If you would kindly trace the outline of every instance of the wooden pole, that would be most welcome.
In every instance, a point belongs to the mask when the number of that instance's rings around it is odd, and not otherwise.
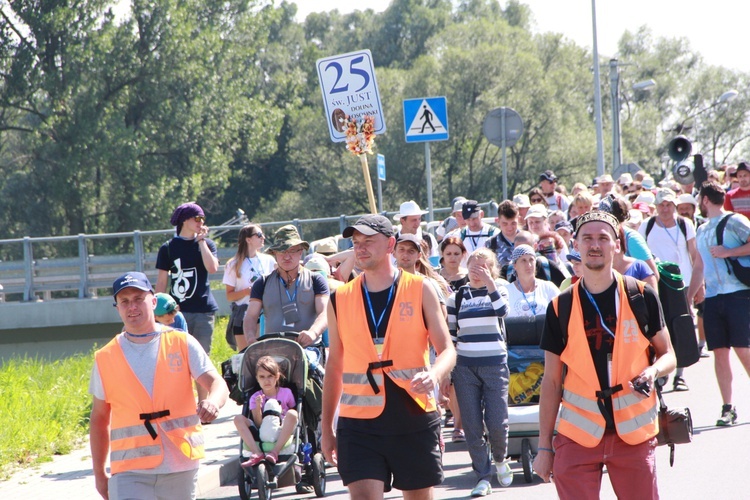
[[[369,172],[369,168],[366,156],[366,154],[359,155],[362,168],[367,191],[370,208],[372,214],[378,214],[373,190],[373,189]]]

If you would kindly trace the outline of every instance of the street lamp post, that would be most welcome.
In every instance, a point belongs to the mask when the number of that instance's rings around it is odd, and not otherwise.
[[[604,164],[603,138],[600,78],[596,20],[596,1],[592,0],[592,16],[593,38],[594,87],[595,122],[596,130],[597,152],[597,177],[603,176],[605,169]]]
[[[629,65],[618,63],[618,59],[611,59],[609,63],[610,86],[611,96],[612,140],[613,162],[612,173],[616,174],[619,170],[622,163],[621,133],[620,122],[620,110],[621,104],[620,100],[619,79],[619,66]],[[632,85],[632,90],[646,90],[655,86],[656,82],[652,79],[644,81]]]

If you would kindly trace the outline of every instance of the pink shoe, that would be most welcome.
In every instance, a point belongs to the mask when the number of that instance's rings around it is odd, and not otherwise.
[[[260,454],[252,454],[250,458],[244,462],[240,464],[243,469],[251,469],[257,465],[266,458],[262,453]]]
[[[265,460],[272,466],[276,464],[278,460],[278,454],[274,452],[270,452],[265,454]]]

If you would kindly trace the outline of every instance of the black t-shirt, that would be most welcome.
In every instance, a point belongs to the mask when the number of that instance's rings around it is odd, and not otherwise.
[[[600,385],[603,389],[609,387],[609,379],[607,369],[609,356],[613,353],[614,338],[607,332],[607,328],[616,335],[616,298],[617,282],[615,281],[607,290],[598,294],[591,294],[601,313],[601,317],[583,289],[580,294],[585,330]],[[565,343],[559,321],[554,307],[547,307],[545,326],[540,344],[541,349],[548,351],[554,354],[561,355],[565,347]],[[648,334],[640,332],[649,340],[665,326],[661,305],[656,293],[650,285],[646,285],[643,293],[648,313]],[[613,428],[611,398],[607,398],[606,403],[610,416],[607,420],[607,428]],[[602,325],[602,317],[605,326],[606,330]]]
[[[373,419],[360,419],[344,417],[340,417],[338,421],[338,428],[379,435],[396,435],[405,434],[427,429],[439,421],[441,415],[436,411],[425,413],[406,391],[394,383],[389,377],[385,375],[384,380],[386,403],[383,412],[377,417]],[[393,306],[401,273],[395,283],[392,297],[388,303],[390,287],[378,292],[370,292],[369,295],[373,314],[370,314],[366,296],[363,289],[363,306],[366,314],[371,337],[375,339],[375,325],[372,315],[378,320],[385,309],[385,313],[378,329],[378,337],[385,338],[388,323]],[[336,310],[336,293],[332,291],[330,300],[335,313]]]
[[[161,246],[157,255],[156,268],[170,273],[170,286],[167,291],[178,303],[182,312],[193,313],[208,313],[218,311],[218,306],[210,290],[209,275],[203,262],[199,245],[196,240],[176,237]],[[217,256],[217,249],[215,243],[209,239],[205,239],[208,247],[214,256]]]

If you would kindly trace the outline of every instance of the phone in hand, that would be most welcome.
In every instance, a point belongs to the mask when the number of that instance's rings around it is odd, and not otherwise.
[[[651,388],[650,384],[646,381],[638,382],[639,377],[636,377],[631,380],[634,390],[640,393],[646,397],[649,397],[651,393]]]

